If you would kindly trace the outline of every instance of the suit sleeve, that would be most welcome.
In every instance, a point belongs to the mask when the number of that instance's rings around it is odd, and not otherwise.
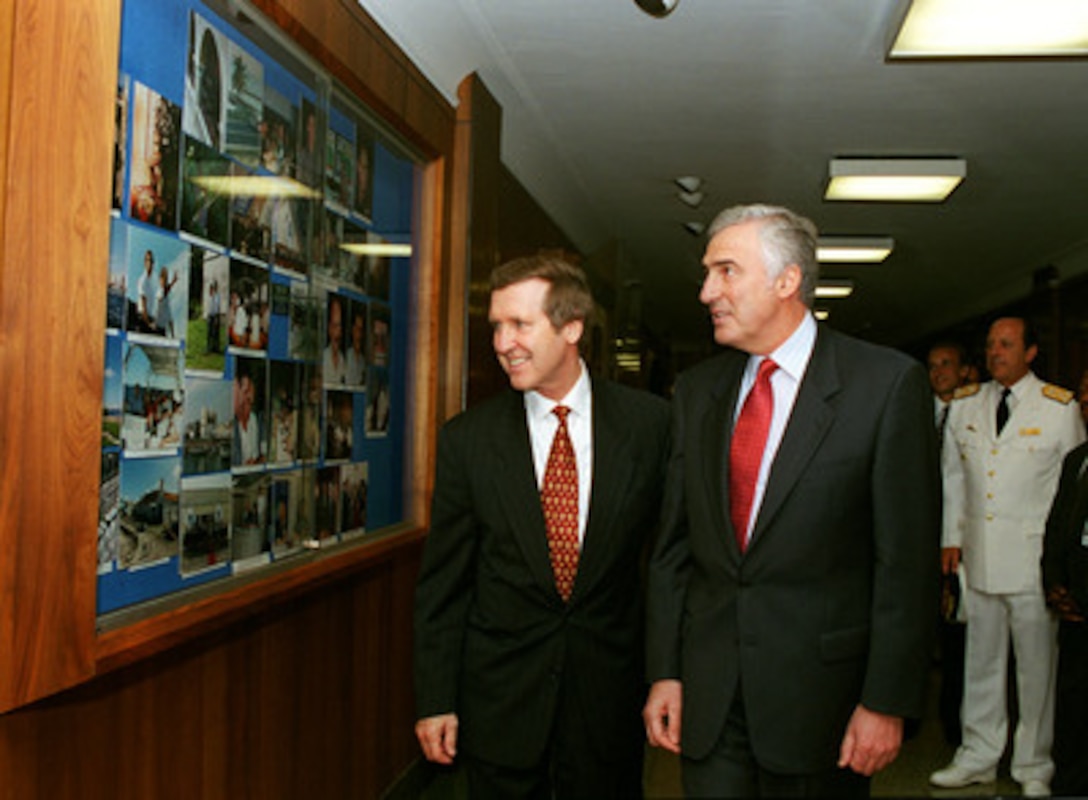
[[[648,579],[647,676],[650,681],[680,677],[680,645],[681,623],[687,583],[690,570],[690,552],[684,492],[684,423],[683,394],[684,376],[680,377],[672,407],[671,453],[668,462],[659,530],[650,561]]]
[[[861,702],[871,710],[898,716],[921,716],[937,613],[939,565],[940,487],[935,430],[932,421],[930,391],[922,366],[912,363],[893,388],[879,426],[872,473],[874,562],[871,643]]]
[[[1043,590],[1049,592],[1058,587],[1069,587],[1069,577],[1067,567],[1068,554],[1074,543],[1073,537],[1080,534],[1080,530],[1075,530],[1071,518],[1075,503],[1081,465],[1088,456],[1088,450],[1080,448],[1065,457],[1058,489],[1046,522],[1042,560]]]
[[[414,631],[414,673],[417,707],[419,718],[455,711],[460,672],[462,649],[469,608],[472,599],[477,548],[477,526],[471,500],[471,488],[464,456],[465,446],[458,438],[459,431],[455,421],[443,427],[438,440],[436,476],[432,505],[431,527],[425,545],[415,596]]]

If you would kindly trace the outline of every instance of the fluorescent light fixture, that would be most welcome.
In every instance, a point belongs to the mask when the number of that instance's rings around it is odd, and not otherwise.
[[[227,175],[223,176],[199,176],[192,179],[194,184],[210,191],[231,196],[316,198],[321,196],[320,191],[289,178],[277,176],[241,175]]]
[[[893,238],[835,237],[829,236],[819,238],[817,249],[817,260],[822,263],[881,263],[888,257],[894,248]]]
[[[816,308],[813,312],[816,319],[822,321],[828,319],[830,315],[829,309],[820,308]]]
[[[369,256],[405,257],[411,256],[413,247],[409,244],[401,244],[385,242],[361,242],[340,244],[340,249],[355,254]]]
[[[954,158],[916,159],[908,158],[870,159],[864,158],[831,159],[829,170],[829,181],[825,196],[826,200],[853,201],[923,202],[941,202],[956,188],[966,175],[966,161]]]
[[[815,291],[815,297],[824,299],[841,298],[849,297],[853,292],[854,288],[853,281],[845,280],[826,279],[819,281]]]
[[[1088,4],[1082,0],[913,0],[890,52],[892,58],[1005,57],[1042,56],[1066,57],[1088,55]]]
[[[706,226],[704,223],[697,221],[690,221],[685,223],[684,222],[684,227],[692,236],[700,236],[705,232]]]

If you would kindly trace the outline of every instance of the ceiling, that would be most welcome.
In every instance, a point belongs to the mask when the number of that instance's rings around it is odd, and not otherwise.
[[[824,266],[824,276],[854,278],[856,293],[848,299],[822,301],[835,328],[899,346],[1028,295],[1036,270],[1053,264],[1063,281],[1088,272],[1088,62],[1077,60],[887,62],[885,54],[903,10],[902,0],[685,0],[665,19],[654,19],[626,0],[358,0],[452,104],[461,79],[476,71],[503,107],[502,161],[583,252],[590,253],[612,240],[620,242],[622,281],[641,286],[643,321],[658,335],[669,336],[675,346],[709,340],[709,325],[697,298],[704,239],[685,230],[685,221],[709,222],[724,206],[749,202],[784,204],[814,219],[823,235],[891,236],[897,245],[890,259],[877,266]],[[830,158],[952,155],[967,160],[967,179],[942,205],[833,203],[822,200]],[[700,175],[706,198],[696,211],[679,202],[675,176]]]

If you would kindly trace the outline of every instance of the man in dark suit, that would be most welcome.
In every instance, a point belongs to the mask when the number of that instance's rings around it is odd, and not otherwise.
[[[654,681],[644,713],[650,743],[681,754],[684,789],[689,796],[868,796],[870,776],[894,760],[902,739],[903,719],[921,714],[937,608],[939,476],[932,406],[925,369],[907,356],[844,336],[816,323],[810,311],[818,273],[815,225],[783,207],[749,206],[724,210],[710,228],[700,300],[709,308],[716,341],[730,349],[680,376],[673,402],[673,438],[661,533],[650,566],[647,672]]]
[[[1058,489],[1047,519],[1042,558],[1042,579],[1047,602],[1059,618],[1057,675],[1054,732],[1052,753],[1055,769],[1051,789],[1056,796],[1088,796],[1088,623],[1085,616],[1088,611],[1088,442],[1074,449],[1065,457]]]
[[[416,593],[415,632],[416,733],[426,757],[441,765],[464,761],[472,797],[641,797],[644,609],[641,580],[649,538],[659,515],[668,445],[668,404],[649,394],[590,377],[577,349],[594,304],[583,272],[559,259],[534,256],[504,264],[492,276],[490,308],[494,350],[514,389],[454,417],[440,432],[431,525]]]

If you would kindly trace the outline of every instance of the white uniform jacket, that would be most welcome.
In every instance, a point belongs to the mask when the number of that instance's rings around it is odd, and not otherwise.
[[[1045,521],[1055,493],[1064,455],[1085,439],[1085,430],[1072,392],[1043,382],[1030,372],[1013,387],[1014,402],[1009,419],[1000,436],[996,436],[995,415],[1003,387],[995,381],[958,391],[950,409],[943,443],[942,468],[944,495],[942,546],[961,547],[968,585],[978,591],[1000,594],[1041,590],[1040,562]]]

